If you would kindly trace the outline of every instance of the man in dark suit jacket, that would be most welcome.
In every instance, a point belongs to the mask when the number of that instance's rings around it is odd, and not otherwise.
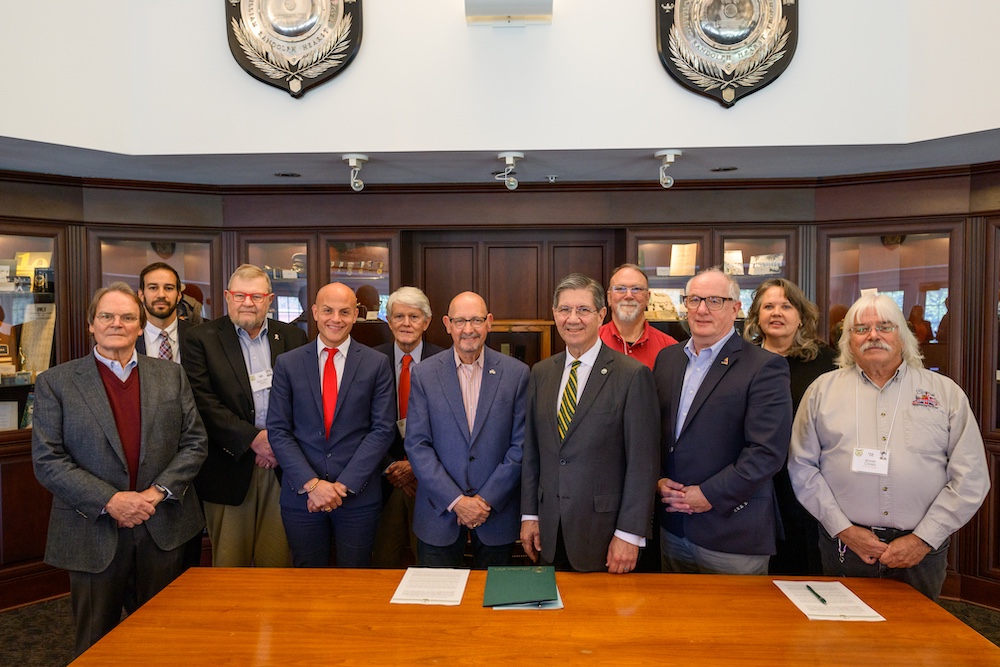
[[[789,370],[785,359],[743,341],[733,328],[740,307],[738,283],[716,267],[700,273],[688,282],[684,299],[692,337],[686,345],[669,347],[659,353],[654,370],[661,412],[663,467],[658,487],[662,502],[661,545],[664,571],[742,574],[767,574],[769,555],[774,554],[781,523],[771,479],[787,458],[792,416]]]
[[[416,559],[417,545],[412,525],[417,483],[403,446],[410,388],[410,373],[417,364],[441,351],[440,347],[424,341],[422,337],[431,322],[432,313],[428,297],[417,287],[404,286],[392,293],[387,300],[387,311],[394,342],[380,345],[374,348],[388,357],[394,369],[394,388],[397,401],[397,419],[393,442],[382,462],[382,489],[383,501],[372,559],[373,566],[383,568],[400,567],[403,563],[403,554],[409,545],[412,551],[412,560]]]
[[[213,546],[213,565],[224,567],[250,566],[277,567],[290,565],[290,555],[279,509],[279,472],[269,441],[266,423],[273,365],[278,355],[306,343],[306,335],[297,327],[266,318],[273,297],[269,276],[257,266],[244,264],[232,274],[225,295],[229,315],[195,326],[188,332],[182,360],[209,437],[208,457],[194,483],[204,503],[209,536]]]
[[[136,354],[134,345],[143,325],[140,301],[125,283],[115,283],[98,291],[88,311],[88,325],[96,341],[93,354],[39,373],[35,389],[32,441],[33,464],[38,481],[53,494],[45,562],[69,571],[77,656],[118,624],[123,609],[132,613],[182,572],[184,544],[201,531],[204,522],[192,481],[206,455],[206,437],[186,377],[178,365]]]
[[[138,294],[146,314],[146,323],[136,342],[137,353],[180,363],[185,345],[185,334],[192,326],[190,322],[178,319],[177,310],[182,295],[180,278],[175,269],[163,262],[156,262],[147,266],[140,272]]]
[[[459,568],[463,563],[466,543],[471,536],[475,567],[510,565],[519,525],[519,495],[526,395],[529,371],[523,362],[485,347],[492,320],[484,300],[473,292],[464,292],[453,299],[444,322],[455,346],[420,365],[414,370],[405,448],[418,482],[413,528],[418,538],[418,565]]]
[[[536,363],[531,373],[522,474],[522,513],[521,540],[528,557],[579,571],[633,572],[650,528],[659,455],[656,428],[659,417],[652,374],[646,366],[600,343],[599,329],[606,313],[603,287],[582,274],[570,274],[558,283],[552,304],[557,331],[566,344],[567,351]]]
[[[358,310],[353,290],[338,282],[321,287],[312,310],[320,334],[315,342],[281,356],[276,364],[267,424],[275,455],[283,470],[280,500],[281,513],[295,567],[324,567],[329,564],[331,536],[335,541],[337,566],[359,567],[369,566],[381,502],[380,464],[393,439],[395,407],[391,366],[386,356],[351,340],[350,334]]]

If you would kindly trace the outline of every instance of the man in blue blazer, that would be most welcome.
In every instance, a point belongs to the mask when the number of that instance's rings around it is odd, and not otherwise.
[[[323,567],[329,565],[331,536],[335,541],[337,566],[360,567],[369,566],[381,502],[380,464],[393,440],[396,409],[391,366],[386,356],[352,340],[350,334],[358,309],[354,291],[339,282],[321,287],[311,311],[320,331],[317,340],[278,357],[274,368],[267,422],[270,444],[283,471],[280,499],[281,513],[295,567]]]
[[[716,267],[699,273],[688,282],[684,298],[692,338],[685,344],[662,349],[657,358],[654,373],[661,411],[662,477],[657,484],[661,502],[661,547],[664,571],[739,574],[767,574],[770,555],[775,553],[775,540],[782,532],[772,478],[786,461],[792,421],[789,369],[784,358],[747,343],[736,333],[734,325],[740,306],[738,283]]]
[[[525,363],[485,347],[492,320],[484,300],[475,293],[465,292],[453,298],[443,322],[454,342],[453,348],[422,362],[413,369],[404,446],[418,483],[413,527],[418,539],[418,565],[443,567],[462,566],[467,541],[471,534],[475,567],[509,565],[519,528],[519,496],[526,399],[529,370]]]

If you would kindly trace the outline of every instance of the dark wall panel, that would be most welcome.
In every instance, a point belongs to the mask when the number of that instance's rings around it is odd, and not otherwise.
[[[519,247],[491,246],[487,250],[487,283],[486,294],[488,305],[495,319],[538,319],[540,264],[541,252],[538,246]]]

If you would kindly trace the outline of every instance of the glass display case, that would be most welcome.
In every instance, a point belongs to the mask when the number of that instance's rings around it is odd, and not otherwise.
[[[299,242],[249,242],[246,247],[247,262],[260,267],[266,271],[271,279],[273,292],[275,296],[268,316],[281,322],[301,324],[303,329],[308,330],[309,315],[308,308],[311,298],[308,282],[308,241]]]
[[[344,283],[356,292],[360,308],[359,317],[366,320],[379,320],[386,321],[386,303],[391,290],[390,250],[388,241],[342,241],[332,240],[327,242],[327,252],[329,264],[329,281]]]
[[[31,427],[32,391],[36,375],[56,364],[56,269],[55,244],[52,238],[5,234],[0,234],[0,432]]]
[[[755,290],[765,281],[772,278],[783,278],[795,281],[796,277],[790,269],[794,267],[794,259],[790,254],[789,239],[784,237],[736,237],[722,236],[722,265],[725,272],[737,280],[740,286],[741,318],[749,311]]]

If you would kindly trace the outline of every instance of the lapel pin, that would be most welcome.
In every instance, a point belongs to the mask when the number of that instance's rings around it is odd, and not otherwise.
[[[280,340],[279,338],[279,334],[277,333],[275,333],[274,336],[274,340],[276,341]]]
[[[601,369],[601,373],[602,375],[606,375],[608,374],[608,370],[606,367]]]
[[[491,375],[496,375],[496,373],[495,369],[492,368],[487,372]]]
[[[730,365],[729,364],[729,360],[728,356],[721,361],[721,365],[726,366]]]

